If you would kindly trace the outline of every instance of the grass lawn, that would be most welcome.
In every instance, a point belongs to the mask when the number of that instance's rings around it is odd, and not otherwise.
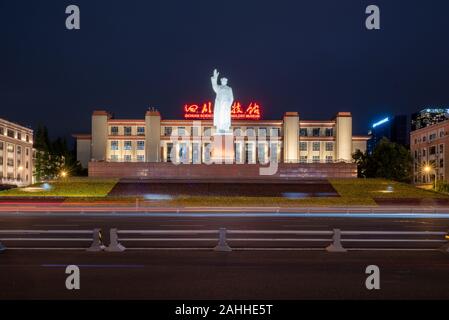
[[[139,206],[182,206],[186,207],[215,206],[293,206],[348,206],[352,205],[363,206],[376,206],[375,198],[400,199],[434,199],[441,198],[449,199],[448,195],[422,189],[411,185],[380,179],[330,179],[329,181],[341,197],[323,197],[296,199],[291,199],[280,197],[262,197],[196,196],[189,197],[185,196],[180,196],[171,200],[159,201],[145,201],[139,200]],[[49,182],[50,190],[40,190],[36,191],[31,188],[18,188],[0,192],[0,200],[2,196],[35,197],[47,196],[52,197],[65,197],[67,203],[91,201],[98,201],[98,205],[110,202],[121,203],[125,205],[133,204],[137,201],[135,197],[123,197],[105,198],[119,180],[113,179],[69,178],[68,179]],[[43,184],[38,184],[31,187],[38,187]]]
[[[40,197],[44,196],[51,197],[94,197],[101,198],[107,196],[107,195],[118,181],[117,179],[100,179],[84,178],[78,177],[80,178],[70,178],[47,182],[51,189],[45,190],[40,189],[43,183],[36,184],[32,186],[24,188],[18,188],[2,191],[0,193],[0,198],[3,196],[28,197]]]
[[[324,197],[297,199],[290,199],[278,197],[182,197],[172,200],[171,203],[176,206],[276,206],[348,206],[352,205],[365,206],[376,206],[375,198],[404,199],[436,199],[438,198],[449,199],[449,196],[435,192],[418,188],[412,185],[390,181],[383,179],[330,179],[329,181],[341,197]]]

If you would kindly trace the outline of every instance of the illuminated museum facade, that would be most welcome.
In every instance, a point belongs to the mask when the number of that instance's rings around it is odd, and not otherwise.
[[[77,158],[85,168],[89,162],[127,163],[164,163],[171,162],[189,164],[209,164],[211,160],[211,147],[215,132],[212,118],[211,103],[200,105],[186,105],[184,119],[176,120],[162,119],[159,111],[153,109],[146,112],[145,117],[141,119],[115,119],[107,111],[94,111],[92,115],[92,128],[90,134],[74,134],[77,141]],[[339,112],[333,119],[325,121],[302,120],[297,112],[287,112],[280,120],[262,120],[258,104],[250,104],[244,108],[235,102],[232,111],[233,164],[263,164],[273,161],[280,163],[296,163],[307,164],[352,162],[352,155],[357,149],[365,152],[368,136],[352,136],[352,115],[348,112]]]

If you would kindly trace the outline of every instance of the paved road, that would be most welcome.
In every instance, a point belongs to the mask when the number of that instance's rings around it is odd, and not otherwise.
[[[30,252],[7,251],[0,255],[0,299],[188,299],[394,299],[449,299],[449,257],[441,253],[421,252],[351,252],[344,255],[305,251],[279,252],[240,252],[222,253],[199,251],[136,251],[121,253],[56,252],[52,251]],[[65,265],[77,264],[81,271],[81,290],[76,292],[65,290]],[[372,264],[379,266],[381,273],[381,290],[371,292],[365,288],[366,267]]]
[[[216,243],[204,241],[194,245],[201,250],[186,250],[192,243],[169,244],[178,250],[155,250],[154,246],[161,247],[161,243],[125,243],[128,248],[135,246],[153,248],[148,250],[128,250],[122,253],[111,253],[105,252],[91,253],[80,250],[34,250],[29,248],[56,246],[54,242],[19,244],[27,250],[7,250],[0,254],[0,299],[46,298],[84,298],[182,299],[376,299],[449,298],[449,255],[436,251],[392,251],[388,250],[352,251],[333,255],[322,250],[327,243],[312,244],[287,241],[276,244],[276,250],[267,242],[255,243],[243,241],[231,244],[236,249],[251,249],[258,246],[259,250],[237,250],[227,253],[210,251]],[[449,219],[417,218],[412,215],[386,218],[379,216],[362,218],[344,214],[338,217],[272,216],[252,216],[238,215],[218,216],[214,214],[206,216],[178,215],[114,214],[0,214],[0,229],[74,230],[100,228],[104,230],[114,227],[121,229],[205,230],[221,228],[248,230],[329,230],[336,228],[347,230],[448,231]],[[80,292],[70,292],[65,289],[65,267],[69,264],[80,265],[82,288]],[[366,265],[378,265],[381,270],[381,290],[376,292],[366,290],[364,286]],[[77,243],[61,243],[60,246],[81,246]],[[383,244],[370,247],[380,249],[387,245]],[[396,249],[404,244],[389,246]],[[108,242],[106,233],[103,238]]]

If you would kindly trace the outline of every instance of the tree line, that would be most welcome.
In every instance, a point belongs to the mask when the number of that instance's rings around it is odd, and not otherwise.
[[[47,126],[39,125],[36,131],[34,139],[34,147],[36,151],[35,157],[34,170],[35,170],[34,174],[37,181],[41,181],[45,180],[54,179],[63,175],[83,175],[85,171],[77,160],[74,150],[69,149],[66,139],[59,137],[54,140],[49,139],[49,136]]]

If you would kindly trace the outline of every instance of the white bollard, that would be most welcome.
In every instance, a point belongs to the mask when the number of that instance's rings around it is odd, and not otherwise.
[[[341,241],[341,230],[339,229],[334,229],[333,232],[333,243],[326,247],[326,251],[329,252],[347,252],[347,250],[342,246]]]
[[[231,247],[227,244],[226,239],[226,229],[224,228],[220,228],[219,231],[219,240],[218,244],[214,249],[214,251],[224,252],[228,252],[232,251]]]
[[[104,251],[105,247],[102,243],[101,229],[94,229],[93,232],[93,241],[92,245],[85,251],[94,252]]]
[[[114,229],[110,229],[110,242],[109,246],[105,248],[105,251],[110,252],[122,252],[126,250],[126,248],[118,242],[118,237],[117,230],[115,227]]]

